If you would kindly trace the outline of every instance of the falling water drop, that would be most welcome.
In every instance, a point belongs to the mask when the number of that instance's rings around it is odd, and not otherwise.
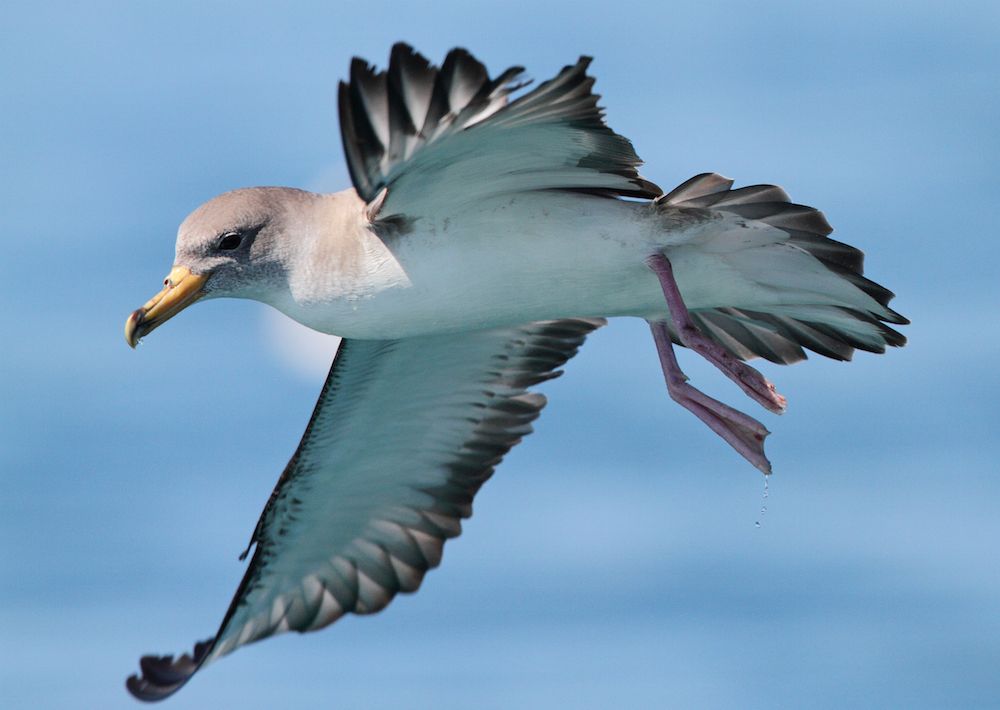
[[[767,511],[767,501],[769,493],[768,484],[770,476],[766,475],[764,477],[764,484],[762,496],[762,502],[758,519],[755,523],[755,528],[761,528],[762,526],[761,521],[766,513]]]

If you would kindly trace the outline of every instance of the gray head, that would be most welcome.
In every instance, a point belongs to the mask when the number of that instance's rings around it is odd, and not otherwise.
[[[183,222],[178,231],[174,267],[164,281],[164,288],[141,308],[131,314],[125,328],[126,339],[133,348],[140,338],[193,302],[202,298],[223,296],[257,298],[270,288],[279,287],[285,280],[285,258],[288,252],[288,240],[310,204],[319,199],[320,195],[292,188],[261,187],[235,190],[214,198],[193,211]]]
[[[222,194],[198,207],[180,224],[176,242],[175,265],[187,267],[192,273],[206,276],[204,296],[254,297],[256,292],[283,276],[283,258],[287,253],[288,239],[309,204],[319,199],[319,195],[301,190],[277,187],[242,188]]]

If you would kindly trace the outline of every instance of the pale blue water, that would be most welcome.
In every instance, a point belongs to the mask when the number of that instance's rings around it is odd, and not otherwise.
[[[866,249],[870,275],[901,294],[894,305],[913,320],[908,348],[846,365],[815,360],[790,368],[763,366],[791,401],[786,417],[764,415],[775,472],[765,502],[761,477],[666,396],[644,324],[619,321],[597,335],[561,379],[545,388],[552,401],[533,436],[512,454],[477,499],[476,514],[417,596],[400,598],[383,614],[245,648],[199,675],[167,707],[511,708],[516,707],[986,707],[1000,705],[1000,515],[997,307],[1000,14],[995,3],[913,4],[694,3],[687,6],[513,3],[492,11],[465,3],[295,3],[281,10],[237,3],[148,5],[7,4],[0,12],[0,141],[2,384],[0,395],[0,706],[5,708],[132,707],[122,685],[142,652],[178,652],[213,632],[244,568],[236,560],[281,467],[293,449],[321,383],[302,381],[270,353],[256,304],[216,301],[193,308],[130,353],[121,336],[123,318],[151,294],[170,265],[175,226],[200,200],[244,184],[345,187],[334,95],[352,53],[385,63],[391,42],[405,38],[437,61],[453,44],[467,45],[495,71],[520,62],[539,80],[588,52],[613,127],[633,139],[650,178],[667,188],[702,170],[784,185],[796,200],[823,208],[842,239]],[[728,401],[750,406],[719,374],[686,353],[681,363],[699,386]]]

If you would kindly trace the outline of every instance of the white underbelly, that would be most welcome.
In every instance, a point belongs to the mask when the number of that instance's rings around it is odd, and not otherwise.
[[[382,286],[321,303],[291,304],[281,309],[312,328],[350,338],[385,339],[452,331],[506,326],[534,321],[569,317],[643,315],[664,308],[659,285],[643,261],[656,247],[650,242],[646,206],[599,198],[549,193],[542,195],[520,195],[495,202],[490,208],[440,221],[417,220],[411,232],[394,237],[385,244],[400,273],[384,280]]]

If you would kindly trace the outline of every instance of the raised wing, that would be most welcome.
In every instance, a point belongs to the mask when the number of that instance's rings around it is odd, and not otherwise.
[[[132,675],[126,683],[130,693],[143,700],[160,700],[177,691],[199,668],[245,644],[290,630],[309,631],[324,627],[347,613],[368,614],[384,608],[398,592],[416,591],[426,571],[440,563],[444,541],[461,533],[461,520],[471,515],[473,497],[509,449],[528,434],[546,399],[527,389],[562,373],[557,369],[576,353],[588,333],[604,324],[602,319],[577,319],[534,323],[517,328],[389,341],[343,341],[300,445],[281,476],[252,536],[257,549],[215,638],[196,644],[192,655],[141,658],[142,676]]]
[[[340,84],[339,103],[342,138],[353,183],[360,196],[371,204],[384,188],[388,192],[378,214],[384,218],[400,215],[420,216],[442,208],[454,209],[490,196],[530,190],[553,189],[586,190],[613,196],[656,198],[662,191],[637,173],[640,161],[630,142],[607,127],[591,89],[595,80],[585,74],[591,58],[584,57],[530,92],[508,104],[508,95],[525,84],[517,82],[523,68],[514,66],[491,80],[484,66],[464,49],[452,49],[439,70],[406,44],[397,44],[392,49],[388,71],[379,72],[358,57],[352,62],[349,82]]]

